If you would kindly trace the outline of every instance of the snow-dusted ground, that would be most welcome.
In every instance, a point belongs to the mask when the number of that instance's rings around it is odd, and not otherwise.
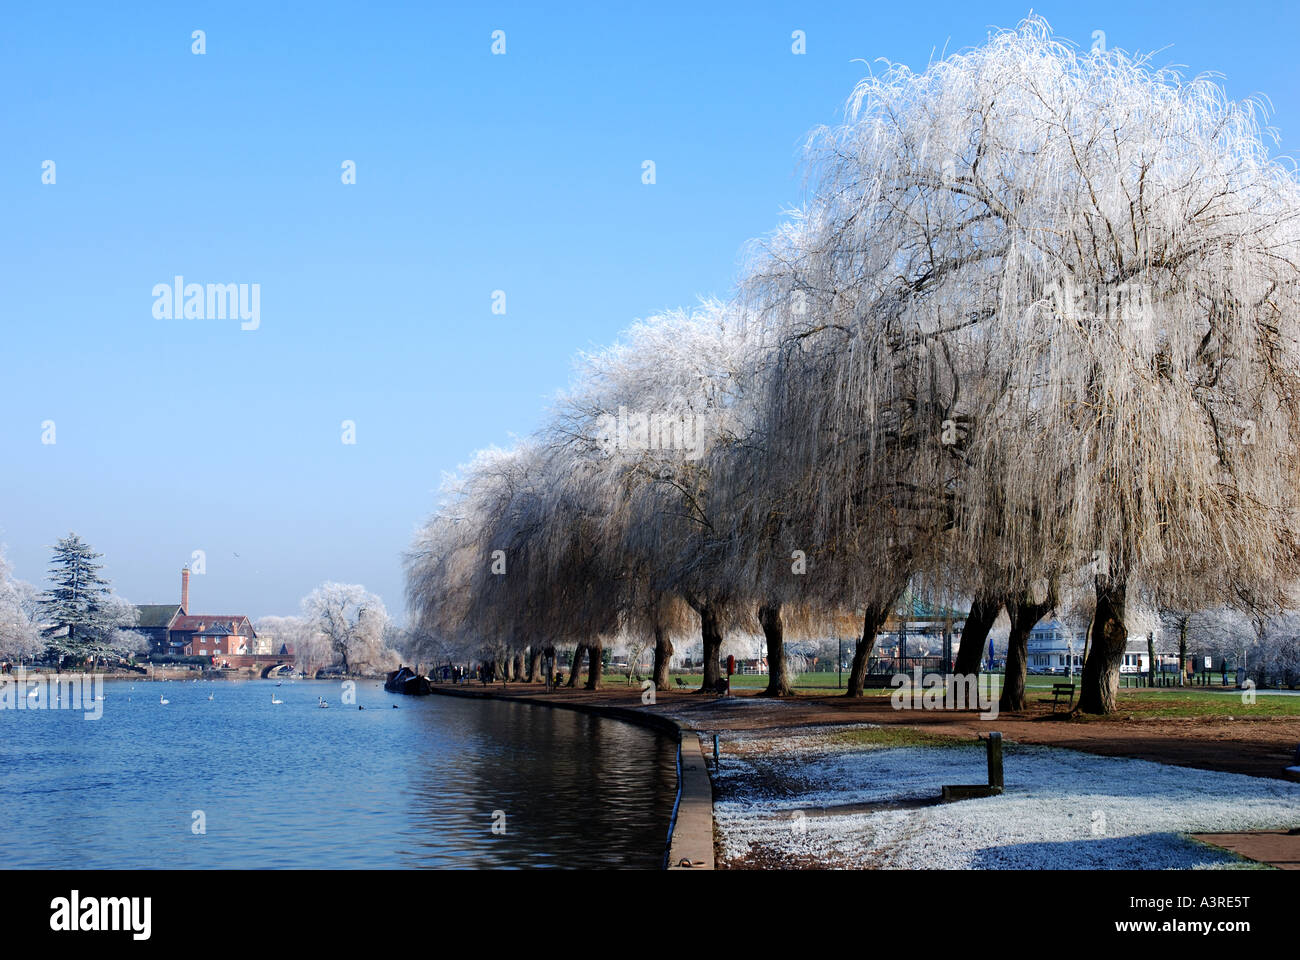
[[[850,812],[822,808],[938,797],[942,785],[987,783],[985,746],[889,747],[836,744],[820,733],[765,739],[760,736],[724,735],[714,808],[724,860],[741,860],[753,851],[764,864],[905,868],[1155,869],[1236,866],[1242,861],[1182,836],[1187,833],[1292,827],[1300,823],[1300,784],[1007,742],[1004,748],[1005,792],[1000,796],[929,806]]]

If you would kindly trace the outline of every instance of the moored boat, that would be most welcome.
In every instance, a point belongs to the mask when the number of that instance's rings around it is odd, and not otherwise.
[[[388,674],[384,686],[386,691],[408,695],[427,695],[431,693],[430,684],[428,678],[420,675],[407,666],[401,666],[399,669]]]

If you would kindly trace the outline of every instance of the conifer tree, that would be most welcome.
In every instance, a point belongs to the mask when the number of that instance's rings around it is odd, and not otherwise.
[[[42,614],[47,625],[43,633],[52,654],[62,657],[85,658],[110,654],[117,625],[117,613],[112,603],[108,582],[98,574],[102,565],[95,562],[102,555],[97,553],[74,532],[56,542],[49,572],[50,586],[42,598]]]

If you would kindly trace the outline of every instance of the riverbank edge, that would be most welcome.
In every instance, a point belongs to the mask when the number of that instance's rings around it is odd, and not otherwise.
[[[677,799],[670,823],[665,867],[669,870],[711,870],[715,868],[712,787],[702,745],[695,732],[667,716],[639,711],[625,707],[597,704],[556,701],[540,697],[436,685],[431,685],[431,694],[472,699],[487,699],[567,710],[610,718],[673,736],[679,746]]]

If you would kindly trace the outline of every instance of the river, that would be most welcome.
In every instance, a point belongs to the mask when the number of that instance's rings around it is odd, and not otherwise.
[[[549,707],[439,696],[407,697],[386,693],[378,682],[357,681],[354,704],[344,704],[341,683],[321,681],[105,682],[102,717],[91,720],[80,710],[0,710],[0,815],[8,868],[659,868],[676,789],[676,744],[662,734],[609,719]]]

